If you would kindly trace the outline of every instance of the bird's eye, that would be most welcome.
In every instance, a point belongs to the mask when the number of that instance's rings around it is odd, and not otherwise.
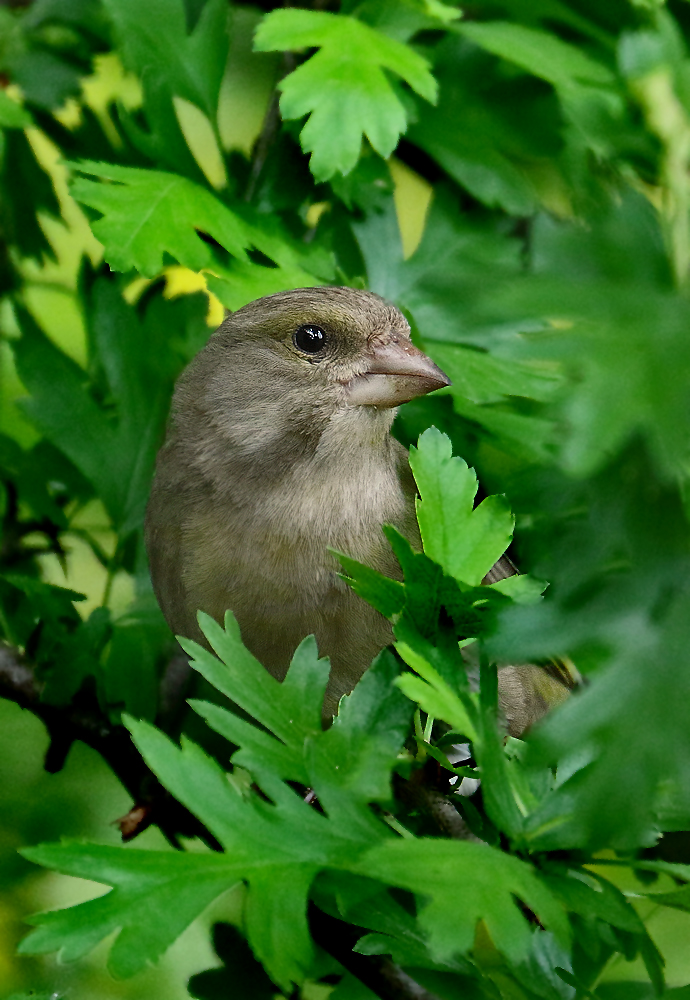
[[[298,328],[293,335],[293,341],[296,347],[301,351],[308,354],[316,354],[323,350],[326,344],[327,339],[325,331],[319,326],[312,324],[307,324]]]

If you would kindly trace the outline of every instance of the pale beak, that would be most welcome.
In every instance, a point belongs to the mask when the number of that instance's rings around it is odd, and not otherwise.
[[[366,356],[366,369],[347,384],[347,397],[349,405],[368,405],[384,408],[395,407],[423,395],[451,384],[450,380],[434,362],[407,339],[392,338],[389,342],[376,344]]]

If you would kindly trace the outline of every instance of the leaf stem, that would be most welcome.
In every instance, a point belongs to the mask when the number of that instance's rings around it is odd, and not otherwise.
[[[0,627],[4,633],[6,641],[10,644],[19,648],[21,644],[16,636],[4,609],[2,602],[0,600]]]
[[[382,812],[381,817],[387,825],[402,837],[406,839],[416,839],[413,833],[401,824],[394,815],[388,812]]]
[[[101,603],[103,607],[107,607],[111,594],[113,581],[117,570],[116,566],[114,565],[114,561],[111,561],[107,569],[107,573],[105,585]]]
[[[419,708],[416,708],[414,715],[414,731],[418,747],[416,755],[416,760],[422,762],[426,757],[426,753],[424,735],[424,731],[422,727],[421,716],[421,712]]]

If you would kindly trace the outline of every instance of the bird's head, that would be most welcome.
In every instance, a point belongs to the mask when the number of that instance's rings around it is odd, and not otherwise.
[[[286,291],[254,301],[227,318],[189,368],[180,385],[181,396],[194,397],[196,413],[204,409],[219,429],[244,450],[270,446],[271,439],[279,436],[285,444],[288,427],[304,440],[318,437],[324,425],[337,414],[352,422],[356,413],[382,411],[380,421],[390,427],[393,407],[450,384],[448,377],[411,342],[409,324],[398,309],[374,293],[342,287],[319,287]]]

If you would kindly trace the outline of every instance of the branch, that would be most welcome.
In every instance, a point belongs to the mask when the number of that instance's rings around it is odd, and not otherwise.
[[[353,950],[361,933],[359,929],[317,908],[314,904],[310,904],[309,913],[310,932],[316,942],[348,971],[383,1000],[440,1000],[437,996],[430,993],[387,956],[359,954]]]
[[[45,763],[46,770],[53,774],[60,770],[73,742],[79,740],[100,754],[135,801],[134,807],[119,823],[124,840],[131,839],[154,822],[174,846],[179,846],[178,836],[199,837],[217,850],[220,846],[199,820],[168,793],[145,763],[132,742],[129,732],[122,726],[111,723],[103,713],[93,692],[83,689],[69,706],[56,706],[41,701],[42,683],[36,678],[33,668],[19,651],[0,642],[0,695],[34,714],[45,724],[50,740]],[[174,683],[179,683],[179,670],[171,672]]]
[[[424,769],[420,769],[407,780],[396,775],[394,782],[395,793],[408,808],[417,809],[430,819],[440,834],[451,839],[467,840],[479,843],[480,839],[471,831],[464,818],[455,807],[451,797],[425,783]]]

